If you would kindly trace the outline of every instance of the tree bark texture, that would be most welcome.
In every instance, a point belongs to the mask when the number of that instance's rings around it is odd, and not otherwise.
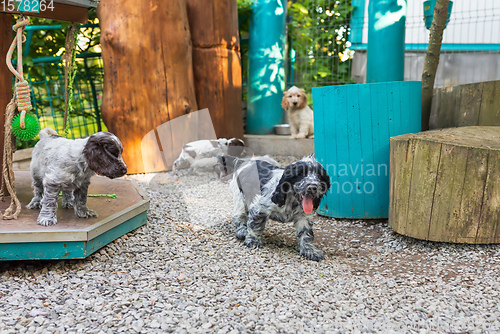
[[[433,20],[430,30],[428,50],[426,55],[422,77],[422,131],[429,130],[429,122],[435,78],[439,62],[440,52],[445,25],[447,17],[448,7],[449,0],[437,0],[434,10]]]
[[[500,126],[472,126],[429,131],[392,137],[390,141],[390,192],[389,225],[398,233],[418,239],[442,242],[479,244],[500,243],[500,186],[498,180],[500,176]]]
[[[187,0],[187,6],[189,21],[193,44],[193,60],[196,96],[199,109],[208,108],[210,113],[217,137],[233,138],[231,137],[243,138],[242,93],[240,46],[238,27],[237,0]]]
[[[144,162],[158,158],[158,148],[153,145],[141,145],[143,138],[149,133],[156,132],[157,127],[175,118],[198,110],[195,93],[192,60],[192,45],[185,0],[172,0],[168,1],[156,0],[147,1],[125,0],[102,0],[98,7],[98,14],[101,30],[101,41],[105,75],[102,108],[103,119],[109,130],[118,136],[124,146],[123,157],[128,166],[129,173],[145,173]],[[157,170],[164,170],[165,166],[161,165]],[[159,150],[162,150],[160,141],[158,141]]]

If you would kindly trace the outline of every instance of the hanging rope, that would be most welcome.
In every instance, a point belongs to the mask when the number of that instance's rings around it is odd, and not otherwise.
[[[76,73],[76,47],[78,34],[77,31],[80,26],[74,23],[69,27],[66,37],[65,46],[65,82],[64,86],[65,98],[65,110],[63,124],[63,129],[66,138],[68,135],[67,122],[68,114],[74,110],[72,103],[73,97],[73,86],[74,80]]]
[[[8,51],[6,58],[6,62],[9,69],[16,77],[14,96],[10,103],[7,105],[5,115],[5,128],[3,160],[2,179],[2,188],[1,195],[3,200],[5,196],[3,192],[4,186],[12,199],[10,205],[3,214],[3,219],[17,219],[21,209],[21,204],[16,195],[15,188],[15,180],[12,162],[15,142],[12,141],[12,128],[11,123],[17,108],[21,113],[21,128],[25,127],[25,118],[26,112],[32,109],[29,83],[23,78],[22,51],[22,44],[25,39],[23,33],[25,28],[29,23],[29,19],[20,16],[17,22],[13,27],[16,35]],[[12,65],[12,57],[15,50],[17,45],[17,71]]]
[[[18,109],[21,113],[21,128],[25,128],[25,118],[26,112],[32,109],[30,94],[30,88],[29,83],[25,80],[23,75],[22,54],[23,51],[22,44],[25,40],[23,33],[26,26],[29,25],[29,19],[21,17],[13,27],[13,29],[16,33],[16,36],[7,53],[6,62],[9,69],[16,77],[15,92],[17,99],[17,105]],[[17,51],[18,55],[17,60],[17,72],[12,63],[12,57],[16,47],[17,44]]]

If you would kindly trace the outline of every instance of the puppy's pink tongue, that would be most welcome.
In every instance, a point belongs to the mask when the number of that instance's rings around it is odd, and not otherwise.
[[[302,200],[302,204],[303,210],[306,214],[311,214],[313,210],[313,198],[309,196],[304,196]]]

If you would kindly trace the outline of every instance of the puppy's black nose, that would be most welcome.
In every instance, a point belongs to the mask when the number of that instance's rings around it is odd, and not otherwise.
[[[126,166],[122,166],[121,171],[123,174],[126,174],[128,170]]]
[[[311,193],[315,194],[318,190],[318,186],[314,185],[310,185],[308,188],[308,192]]]
[[[293,105],[297,105],[297,102],[293,102]]]

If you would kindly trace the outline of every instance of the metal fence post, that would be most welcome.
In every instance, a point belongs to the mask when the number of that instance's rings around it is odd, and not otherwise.
[[[366,83],[393,81],[404,81],[405,28],[407,5],[407,0],[370,0],[369,5],[368,41],[367,60],[367,74]]]
[[[283,119],[283,112],[281,108],[281,101],[285,83],[285,27],[287,2],[283,0],[255,0],[253,6],[253,12],[250,24],[249,39],[249,66],[247,103],[248,109],[247,113],[246,132],[252,134],[268,134],[273,133],[274,125],[281,123]]]

